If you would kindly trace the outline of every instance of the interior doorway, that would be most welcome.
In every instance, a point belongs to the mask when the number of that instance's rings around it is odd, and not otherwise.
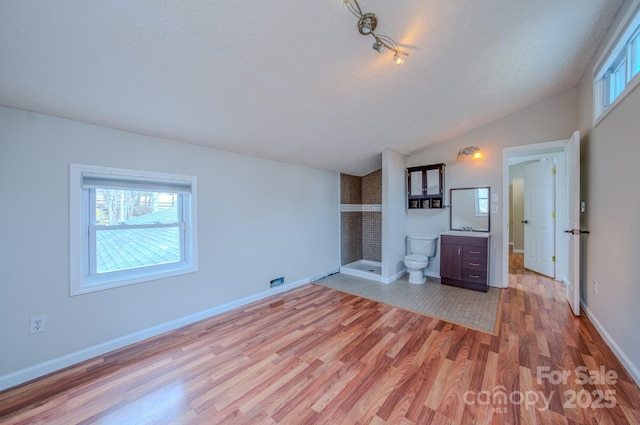
[[[548,261],[546,275],[557,280],[567,272],[568,260],[565,247],[560,243],[561,224],[568,213],[560,201],[565,194],[567,176],[563,166],[565,160],[566,140],[561,140],[507,148],[503,152],[503,199],[509,201],[504,203],[503,228],[508,229],[508,238],[504,238],[503,255],[503,282],[509,282],[509,265],[515,260],[511,256],[516,255],[515,261],[519,264],[528,256]],[[553,164],[553,171],[552,187],[537,188],[540,191],[551,192],[552,206],[546,205],[545,213],[553,214],[552,229],[538,230],[526,235],[528,223],[525,201],[527,187],[527,167],[543,163]],[[538,200],[528,201],[537,205]],[[546,165],[538,168],[545,169],[550,168]],[[530,172],[528,179],[533,179]]]

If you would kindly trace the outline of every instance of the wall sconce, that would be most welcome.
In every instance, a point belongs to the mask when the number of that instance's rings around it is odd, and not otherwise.
[[[357,0],[343,0],[350,12],[358,18],[358,31],[363,35],[370,35],[374,37],[373,49],[380,53],[386,48],[394,52],[393,60],[397,67],[404,62],[403,56],[408,56],[408,53],[401,51],[397,43],[389,37],[381,34],[376,34],[375,31],[378,22],[375,13],[363,13],[359,5]]]
[[[477,146],[469,146],[458,151],[457,160],[460,161],[464,160],[466,156],[472,156],[473,160],[478,159],[482,157],[482,154],[479,147]]]

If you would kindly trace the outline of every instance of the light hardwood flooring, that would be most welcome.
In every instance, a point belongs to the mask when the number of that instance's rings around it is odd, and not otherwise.
[[[640,391],[587,319],[572,317],[559,283],[522,269],[521,259],[514,255],[511,267],[510,287],[503,291],[500,332],[496,336],[311,284],[122,349],[15,388],[0,394],[0,423],[13,424],[306,424],[567,424],[640,424]]]

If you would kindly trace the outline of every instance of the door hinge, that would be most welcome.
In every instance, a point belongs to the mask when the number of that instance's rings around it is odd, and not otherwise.
[[[552,255],[552,262],[555,262],[556,260],[555,254],[553,257]]]
[[[552,218],[555,219],[556,217],[556,213],[554,210],[552,213]]]
[[[556,167],[553,167],[552,170],[552,174],[554,174],[555,176],[556,172]]]

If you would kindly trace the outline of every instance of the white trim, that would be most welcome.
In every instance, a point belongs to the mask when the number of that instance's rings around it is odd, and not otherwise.
[[[69,199],[70,211],[69,215],[70,251],[69,271],[70,275],[69,290],[72,296],[180,275],[198,271],[197,181],[195,176],[108,167],[70,163],[69,179],[70,195]],[[87,232],[88,226],[86,214],[87,191],[83,185],[85,176],[101,177],[108,179],[131,179],[149,182],[164,182],[190,189],[181,195],[189,198],[189,202],[183,205],[184,210],[182,219],[187,229],[182,235],[184,256],[182,261],[175,263],[158,265],[135,269],[117,271],[99,276],[91,274],[87,267],[89,251]]]
[[[407,273],[407,269],[403,268],[402,270],[391,276],[387,278],[388,277],[381,277],[380,282],[385,284],[389,284],[393,282],[401,277],[405,274]]]
[[[640,385],[640,370],[629,358],[615,341],[598,320],[594,314],[581,299],[581,307],[585,312],[587,317],[595,327],[609,347],[620,361],[639,387]]]
[[[601,54],[593,69],[593,127],[595,127],[630,93],[640,84],[640,74],[636,74],[630,81],[625,81],[625,88],[614,100],[614,101],[605,108],[605,88],[603,79],[607,71],[615,62],[634,34],[640,22],[640,0],[635,0],[626,12]]]
[[[563,140],[551,141],[503,148],[502,153],[503,158],[502,177],[502,182],[503,200],[508,200],[502,203],[502,213],[501,225],[503,229],[503,235],[509,235],[509,177],[510,155],[517,154],[526,155],[529,151],[532,155],[536,155],[552,156],[565,151],[568,142],[568,138]],[[503,252],[502,271],[497,271],[502,277],[502,282],[496,282],[495,286],[501,288],[507,288],[509,280],[508,277],[508,266],[509,244],[508,237],[503,237]]]
[[[640,72],[633,77],[633,78],[625,87],[625,88],[616,98],[613,102],[596,117],[594,117],[593,127],[595,127],[612,111],[631,93],[640,85]],[[597,113],[596,108],[594,103],[594,115]]]
[[[13,387],[48,374],[138,342],[191,324],[232,310],[277,294],[285,292],[310,283],[312,279],[306,278],[298,281],[268,289],[262,292],[187,316],[132,333],[85,349],[7,374],[0,377],[0,391]]]
[[[340,212],[382,212],[382,204],[340,204]]]

